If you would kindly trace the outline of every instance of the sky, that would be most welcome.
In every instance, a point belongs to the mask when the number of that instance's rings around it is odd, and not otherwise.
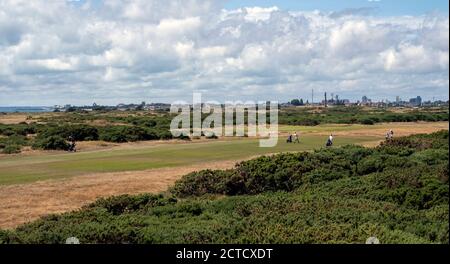
[[[277,6],[282,9],[287,10],[300,10],[311,11],[315,10],[328,11],[334,11],[352,8],[361,8],[363,7],[376,9],[374,15],[386,16],[411,15],[421,15],[432,12],[439,11],[448,14],[449,6],[449,1],[443,0],[296,0],[280,0],[276,1],[272,0],[230,0],[225,4],[226,8],[233,9],[248,6],[257,6],[266,7]]]
[[[107,0],[0,0],[0,106],[51,105],[71,104],[78,105],[103,104],[114,105],[119,103],[192,101],[192,92],[201,92],[205,100],[215,100],[220,102],[242,100],[270,100],[282,102],[297,98],[311,100],[312,89],[317,101],[324,92],[337,94],[342,98],[357,100],[365,95],[375,100],[387,99],[393,101],[397,95],[406,100],[419,95],[426,99],[448,99],[449,77],[449,34],[448,1],[428,0],[349,0],[345,1],[317,0],[292,1],[256,0]]]

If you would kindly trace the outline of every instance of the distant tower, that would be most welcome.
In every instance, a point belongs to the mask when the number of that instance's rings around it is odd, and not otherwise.
[[[314,89],[312,89],[312,98],[311,103],[313,106],[314,102]]]
[[[327,92],[324,93],[325,101],[325,107],[327,107]]]

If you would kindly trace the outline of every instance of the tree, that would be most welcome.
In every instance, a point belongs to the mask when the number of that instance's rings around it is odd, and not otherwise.
[[[299,104],[301,106],[305,105],[304,104],[303,99],[300,99]]]
[[[292,105],[297,106],[301,105],[301,103],[299,99],[293,99],[291,102]]]

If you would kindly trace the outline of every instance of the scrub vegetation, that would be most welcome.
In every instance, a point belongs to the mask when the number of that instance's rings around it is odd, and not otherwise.
[[[83,243],[364,243],[368,237],[375,236],[383,243],[449,243],[448,130],[440,132],[397,138],[383,143],[374,149],[352,145],[319,149],[312,152],[285,153],[261,157],[240,163],[230,170],[205,170],[186,175],[178,181],[165,193],[159,195],[145,194],[134,196],[125,195],[102,199],[77,211],[58,215],[51,215],[9,231],[0,231],[0,243],[63,243],[67,237],[76,236]]]
[[[69,140],[82,141],[91,141],[100,140],[117,143],[153,140],[165,140],[174,138],[170,132],[170,124],[174,115],[167,113],[153,113],[141,111],[118,112],[114,111],[97,111],[89,112],[81,111],[78,112],[55,113],[34,118],[30,116],[26,118],[31,122],[22,122],[18,124],[2,124],[0,119],[0,153],[11,154],[20,152],[23,146],[30,146],[35,149],[54,150],[69,150]],[[371,125],[383,122],[410,122],[425,121],[429,122],[448,121],[449,114],[448,107],[434,108],[423,108],[399,112],[389,109],[350,107],[339,106],[327,108],[282,108],[279,113],[279,125],[314,126],[321,124],[358,124]],[[182,135],[179,139],[189,139]],[[209,115],[203,114],[202,119]]]

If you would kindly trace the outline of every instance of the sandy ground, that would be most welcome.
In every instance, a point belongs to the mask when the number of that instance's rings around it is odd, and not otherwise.
[[[84,205],[92,202],[101,197],[108,197],[113,195],[147,193],[157,193],[165,191],[171,185],[185,174],[207,168],[214,169],[223,169],[232,168],[237,161],[223,161],[213,163],[192,165],[187,167],[154,169],[150,170],[129,172],[118,172],[86,175],[59,180],[51,180],[25,184],[5,186],[0,186],[0,228],[6,229],[15,227],[19,225],[36,219],[47,214],[60,213],[77,209]]]
[[[25,114],[8,114],[6,115],[0,115],[0,123],[5,124],[17,124],[21,122],[27,122],[27,115]]]

